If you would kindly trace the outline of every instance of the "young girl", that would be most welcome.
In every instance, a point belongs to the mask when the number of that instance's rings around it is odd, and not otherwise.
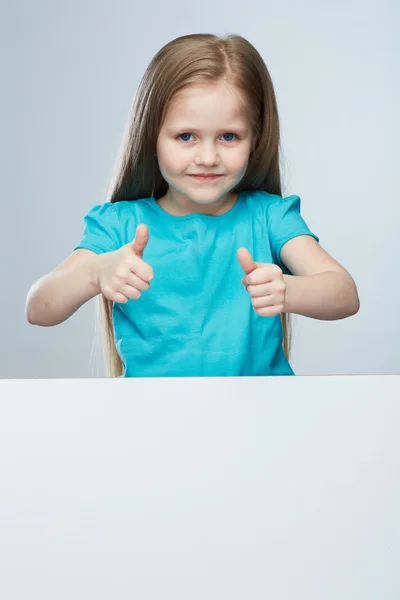
[[[86,213],[84,234],[69,258],[32,286],[27,299],[27,321],[47,327],[65,321],[85,302],[100,294],[107,335],[109,375],[130,377],[295,375],[289,364],[290,339],[288,315],[293,312],[320,319],[344,318],[359,311],[357,288],[347,271],[319,246],[319,238],[311,232],[300,214],[300,196],[282,197],[279,162],[280,132],[276,98],[268,70],[256,49],[238,34],[222,38],[209,34],[180,36],[162,48],[151,61],[142,80],[133,105],[114,182],[106,202],[94,206]]]

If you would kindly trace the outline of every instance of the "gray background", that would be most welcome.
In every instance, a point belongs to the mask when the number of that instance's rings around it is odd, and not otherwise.
[[[89,302],[65,323],[49,329],[29,325],[25,319],[25,297],[33,282],[66,259],[83,232],[83,215],[91,206],[104,201],[131,103],[145,68],[158,49],[176,36],[197,32],[238,33],[248,38],[261,53],[273,78],[281,118],[283,195],[298,194],[302,201],[302,213],[311,230],[319,236],[321,245],[351,273],[358,287],[362,307],[356,316],[340,321],[320,321],[295,315],[292,366],[296,374],[387,374],[400,372],[398,307],[399,201],[394,185],[394,165],[400,162],[394,139],[399,127],[394,98],[398,101],[398,43],[393,32],[398,31],[399,10],[393,1],[344,0],[333,3],[312,1],[204,2],[200,4],[174,0],[159,4],[127,1],[17,1],[1,2],[2,124],[1,166],[2,188],[0,233],[2,256],[1,267],[1,343],[0,378],[91,377],[103,373],[96,348],[92,354],[96,317],[96,301]]]

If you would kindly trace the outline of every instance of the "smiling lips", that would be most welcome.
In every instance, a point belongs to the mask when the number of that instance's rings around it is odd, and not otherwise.
[[[223,175],[218,175],[198,174],[190,174],[190,176],[200,181],[212,181],[222,176]]]

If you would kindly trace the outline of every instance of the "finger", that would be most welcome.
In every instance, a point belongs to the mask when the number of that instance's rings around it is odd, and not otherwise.
[[[136,230],[136,236],[131,245],[133,252],[140,258],[142,258],[144,250],[148,242],[149,238],[149,234],[147,226],[141,223]]]
[[[134,254],[133,254],[131,259],[130,266],[131,273],[135,275],[139,278],[146,282],[150,282],[154,277],[154,272],[151,266],[140,258]]]
[[[122,284],[119,289],[121,294],[129,299],[138,300],[141,296],[141,291],[139,290],[135,287],[128,284]]]
[[[253,259],[250,253],[247,249],[243,247],[238,249],[237,254],[238,259],[241,266],[247,275],[248,274],[257,268],[257,263]]]
[[[250,282],[247,282],[251,285],[257,285],[269,283],[273,282],[277,277],[277,269],[276,265],[272,264],[264,264],[263,266],[259,266],[251,275],[251,277],[245,277],[246,280],[250,279]]]
[[[268,296],[274,293],[274,291],[269,284],[263,283],[265,284],[258,284],[246,285],[246,288],[249,293],[252,297],[256,298],[264,296]]]
[[[271,317],[282,314],[284,309],[282,305],[273,305],[275,306],[270,306],[258,308],[254,308],[254,310],[259,316],[266,317]]]
[[[251,302],[254,308],[258,308],[271,307],[276,305],[277,304],[276,299],[275,299],[271,296],[263,296],[259,297],[253,297],[251,298]]]
[[[115,292],[114,296],[112,299],[112,301],[119,303],[126,303],[128,300],[128,298],[123,294],[119,292]]]
[[[137,288],[140,291],[146,291],[150,288],[150,284],[149,282],[144,280],[134,273],[131,273],[131,274],[126,282],[127,285]]]

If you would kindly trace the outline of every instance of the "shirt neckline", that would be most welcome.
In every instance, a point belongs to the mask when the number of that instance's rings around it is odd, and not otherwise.
[[[188,215],[180,216],[172,215],[164,210],[158,203],[154,196],[149,197],[155,206],[157,211],[162,214],[164,218],[173,221],[182,221],[189,220],[195,218],[203,218],[206,220],[222,220],[229,217],[239,206],[243,201],[245,192],[241,191],[235,204],[226,212],[220,215],[207,215],[200,213],[192,213]]]

